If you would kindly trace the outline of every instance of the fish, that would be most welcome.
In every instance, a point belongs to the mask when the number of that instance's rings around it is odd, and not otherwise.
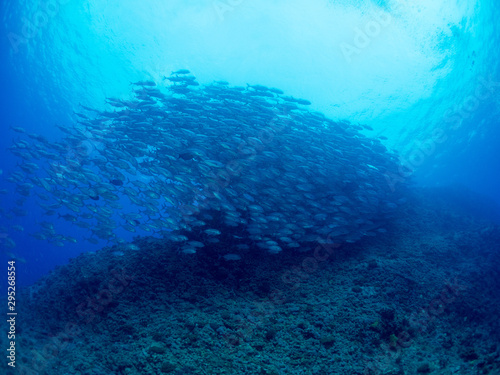
[[[186,244],[194,248],[201,248],[205,246],[202,242],[196,241],[190,240],[192,241],[188,241]]]
[[[63,214],[65,215],[58,214],[58,217],[62,218],[67,221],[74,222],[78,221],[77,220],[77,217],[73,215],[69,214]]]
[[[78,242],[76,238],[69,236],[64,236],[64,240],[72,243],[76,243]]]
[[[132,83],[131,84],[131,85],[144,86],[156,86],[156,83],[154,81],[146,80],[144,81],[139,81]]]
[[[207,228],[209,229],[205,229],[204,231],[207,235],[212,236],[217,236],[221,234],[220,230],[212,228]]]
[[[26,133],[26,130],[24,128],[15,126],[12,126],[9,128],[18,133]]]
[[[46,240],[47,238],[47,237],[44,233],[39,232],[28,234],[31,236],[39,240]]]
[[[195,150],[193,149],[191,150],[186,150],[186,151],[179,154],[179,158],[181,158],[184,160],[190,160],[195,159],[201,157],[205,156],[204,155],[203,151],[199,150]]]
[[[17,260],[16,261],[24,264],[27,263],[26,259],[15,254],[12,252],[8,251],[4,253],[6,254],[9,259]]]
[[[100,110],[80,105],[82,113],[77,113],[73,123],[67,126],[55,125],[62,133],[58,141],[49,141],[44,135],[13,129],[17,133],[8,150],[19,162],[5,180],[13,187],[0,192],[14,197],[15,206],[7,211],[11,217],[28,215],[27,202],[34,196],[44,215],[40,231],[29,235],[56,245],[73,242],[73,233],[55,233],[56,224],[63,220],[74,224],[74,231],[88,232],[85,241],[96,245],[101,240],[123,245],[122,230],[165,240],[180,253],[202,253],[216,246],[243,251],[264,251],[270,254],[310,249],[318,237],[328,237],[337,242],[354,242],[366,236],[383,235],[386,221],[392,220],[399,207],[409,181],[403,181],[395,193],[387,189],[387,175],[397,175],[401,162],[380,141],[381,137],[369,138],[363,134],[370,126],[342,120],[334,120],[312,109],[311,101],[287,95],[280,89],[261,84],[234,86],[221,80],[201,85],[188,69],[177,69],[165,78],[162,86],[151,80],[131,82],[129,99],[107,97],[103,103],[109,110]]]
[[[236,261],[241,260],[241,256],[237,254],[225,254],[222,258],[227,261]]]
[[[180,69],[171,73],[172,75],[189,74],[190,72],[190,71],[186,69]]]
[[[123,185],[123,181],[119,179],[113,179],[109,181],[111,182],[109,183],[111,183],[116,186],[121,186]]]
[[[1,239],[1,245],[5,247],[5,248],[12,249],[16,247],[16,243],[13,239],[9,237],[6,237]]]

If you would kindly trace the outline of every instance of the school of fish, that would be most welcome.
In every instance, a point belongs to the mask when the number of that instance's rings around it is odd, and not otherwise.
[[[162,82],[142,81],[132,83],[133,91],[130,99],[107,98],[108,110],[100,111],[82,105],[73,126],[58,126],[63,134],[61,139],[53,142],[38,134],[29,134],[21,127],[11,127],[17,134],[9,151],[20,159],[17,169],[6,177],[13,185],[18,198],[15,207],[3,213],[4,217],[28,215],[23,203],[32,196],[43,210],[45,219],[38,222],[39,231],[29,234],[58,246],[77,242],[78,235],[57,234],[54,223],[58,220],[70,221],[76,232],[85,231],[88,242],[98,243],[100,239],[115,243],[124,242],[118,233],[122,230],[167,239],[183,254],[194,254],[207,244],[216,245],[226,228],[237,228],[235,237],[273,254],[289,249],[308,251],[319,241],[351,242],[386,231],[384,227],[404,198],[400,190],[391,189],[387,176],[398,174],[398,157],[387,149],[378,138],[365,136],[362,132],[370,127],[328,119],[323,114],[308,110],[309,101],[286,96],[281,90],[258,85],[233,87],[223,80],[201,86],[187,69],[181,69],[164,78]],[[239,259],[238,251],[249,247],[240,241],[232,247],[225,241],[226,259]],[[13,230],[22,231],[23,227],[17,226]]]

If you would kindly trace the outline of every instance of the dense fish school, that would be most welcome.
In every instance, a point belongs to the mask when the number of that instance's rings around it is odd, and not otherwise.
[[[107,98],[111,111],[98,111],[84,106],[78,122],[72,127],[58,126],[65,135],[59,142],[50,142],[42,135],[28,134],[20,127],[13,128],[19,135],[10,148],[12,153],[22,159],[17,170],[7,177],[20,195],[16,207],[3,215],[27,215],[22,206],[26,197],[35,196],[47,219],[41,222],[39,231],[30,235],[58,246],[77,241],[74,237],[57,233],[51,217],[67,221],[88,232],[87,240],[96,244],[100,238],[116,243],[123,242],[117,234],[118,229],[168,238],[181,253],[193,254],[208,244],[215,245],[230,227],[233,239],[225,242],[221,254],[231,253],[228,259],[239,259],[237,254],[254,247],[276,254],[285,249],[310,250],[319,239],[334,242],[353,242],[364,236],[384,232],[384,225],[401,201],[401,189],[392,190],[387,177],[398,173],[397,157],[388,151],[378,139],[367,137],[360,133],[363,127],[345,122],[336,122],[306,108],[310,101],[285,96],[281,90],[262,86],[232,87],[222,81],[201,87],[189,71],[182,69],[165,78],[161,90],[154,81],[133,82],[134,98],[130,100]]]

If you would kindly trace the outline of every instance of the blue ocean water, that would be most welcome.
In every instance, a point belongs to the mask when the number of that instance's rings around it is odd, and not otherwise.
[[[11,127],[22,127],[29,133],[37,133],[55,143],[65,135],[55,126],[72,127],[79,119],[75,112],[81,112],[83,106],[107,110],[106,97],[129,99],[133,82],[142,80],[163,81],[163,77],[178,69],[189,69],[202,85],[221,79],[235,86],[260,85],[279,88],[289,95],[311,100],[311,108],[335,120],[347,119],[374,128],[366,135],[384,138],[384,145],[397,151],[403,167],[392,183],[396,186],[410,179],[420,186],[463,186],[500,204],[499,145],[500,80],[499,61],[499,5],[492,1],[427,0],[418,2],[401,0],[387,1],[285,1],[213,0],[121,2],[61,0],[39,1],[2,1],[2,136],[0,140],[1,164],[0,189],[7,189],[1,197],[3,238],[2,262],[13,256],[18,259],[18,285],[29,285],[58,265],[83,252],[95,251],[105,245],[106,240],[95,244],[87,242],[88,232],[54,216],[47,218],[34,196],[29,196],[23,206],[28,215],[8,215],[16,205],[15,185],[5,180],[20,161],[7,149],[22,136]],[[40,222],[52,222],[59,232],[73,236],[78,242],[66,242],[60,247],[28,235],[40,231]],[[118,228],[120,238],[130,240],[134,234]],[[6,238],[13,239],[15,246],[5,246]],[[22,226],[24,231],[16,231],[12,226]]]

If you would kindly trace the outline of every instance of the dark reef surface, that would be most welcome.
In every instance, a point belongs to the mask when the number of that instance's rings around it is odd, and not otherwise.
[[[173,250],[172,243],[150,238],[137,238],[133,243],[84,254],[57,268],[18,296],[17,368],[10,373],[56,375],[143,374],[500,374],[500,296],[500,226],[471,213],[470,206],[478,208],[481,204],[461,193],[419,189],[399,212],[385,233],[350,244],[319,244],[314,253],[286,251],[273,255],[250,245],[237,260],[227,260],[216,250],[226,245],[227,235],[218,243],[195,254],[183,254]],[[2,346],[7,348],[6,335],[2,335]]]

